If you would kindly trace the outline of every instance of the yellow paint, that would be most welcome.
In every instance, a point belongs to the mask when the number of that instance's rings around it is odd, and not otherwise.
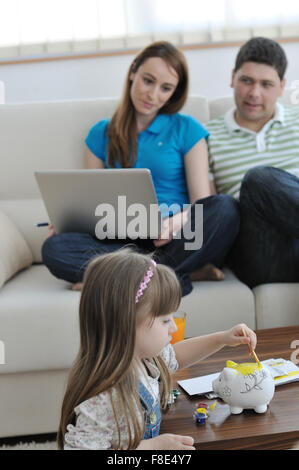
[[[216,406],[217,402],[216,400],[209,406],[209,410],[211,411],[215,411],[214,410]]]
[[[285,375],[275,377],[274,380],[276,380],[289,377],[292,376],[298,375],[299,373],[299,371],[292,371],[294,372],[290,372]]]
[[[256,363],[244,363],[238,364],[232,361],[227,361],[226,366],[226,367],[234,369],[235,371],[240,373],[243,375],[248,375],[254,373],[254,370],[262,368]]]

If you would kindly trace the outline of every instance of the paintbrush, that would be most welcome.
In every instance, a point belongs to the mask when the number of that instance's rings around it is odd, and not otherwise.
[[[259,367],[263,367],[262,366],[255,352],[249,343],[248,346],[249,350],[255,359]],[[243,334],[245,337],[249,337],[248,336],[245,331],[243,327],[242,330]]]

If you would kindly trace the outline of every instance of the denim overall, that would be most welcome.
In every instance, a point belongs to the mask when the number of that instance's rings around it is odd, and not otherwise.
[[[161,421],[161,417],[160,402],[156,403],[153,397],[142,382],[140,380],[139,387],[139,392],[141,405],[144,412],[146,429],[144,434],[143,439],[149,439],[159,435],[160,425]]]

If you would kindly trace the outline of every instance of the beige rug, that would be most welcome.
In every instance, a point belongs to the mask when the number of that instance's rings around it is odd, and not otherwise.
[[[20,443],[16,445],[12,446],[5,445],[1,446],[0,447],[0,451],[5,450],[34,450],[58,450],[56,442],[52,442],[48,441],[44,443],[28,442],[30,443]]]

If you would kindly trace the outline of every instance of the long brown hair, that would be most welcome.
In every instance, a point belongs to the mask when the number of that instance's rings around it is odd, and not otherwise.
[[[181,288],[174,272],[165,265],[158,264],[151,279],[138,304],[135,303],[136,293],[151,263],[150,256],[141,254],[127,248],[95,258],[89,265],[85,273],[79,309],[80,331],[80,350],[71,369],[62,407],[60,424],[57,439],[59,449],[64,449],[64,438],[68,424],[74,424],[76,417],[74,408],[82,402],[103,392],[109,392],[118,431],[119,447],[121,443],[121,435],[117,415],[123,414],[129,435],[128,448],[136,448],[143,437],[146,424],[139,422],[142,414],[138,390],[138,374],[134,357],[136,334],[136,328],[150,313],[154,318],[176,311],[181,299]],[[162,408],[166,408],[171,386],[169,370],[161,357],[157,357],[152,360],[160,368],[162,382],[161,399]]]
[[[139,67],[148,59],[154,57],[158,57],[162,59],[171,67],[175,70],[179,78],[178,84],[173,94],[167,103],[159,110],[159,114],[173,114],[179,111],[183,106],[187,98],[189,83],[188,67],[183,53],[170,43],[163,41],[159,41],[151,44],[139,53],[132,63],[129,69],[126,80],[122,99],[108,126],[108,165],[114,168],[117,160],[122,168],[133,167],[136,160],[137,152],[137,140],[135,110],[130,96],[131,82],[131,73],[136,73]]]

